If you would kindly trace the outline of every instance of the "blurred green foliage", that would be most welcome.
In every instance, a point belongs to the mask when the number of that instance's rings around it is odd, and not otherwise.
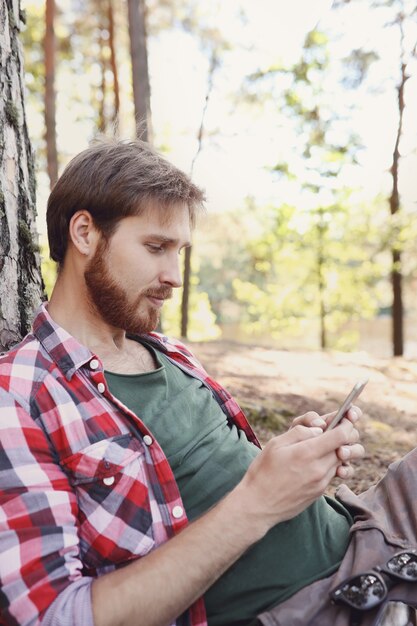
[[[41,267],[42,275],[45,287],[45,292],[49,300],[56,279],[57,273],[57,264],[50,258],[48,245],[45,243],[43,243],[40,248],[41,256]]]
[[[367,81],[384,50],[355,47],[335,56],[338,35],[320,28],[308,33],[299,58],[289,66],[271,54],[270,62],[250,73],[241,91],[234,95],[234,105],[254,112],[254,117],[275,112],[270,134],[285,127],[287,143],[277,146],[269,168],[270,176],[278,182],[276,200],[268,204],[257,195],[257,189],[239,207],[209,216],[194,244],[189,338],[194,341],[218,338],[224,328],[234,327],[253,337],[274,338],[278,343],[285,337],[297,336],[301,339],[314,328],[317,346],[324,342],[327,347],[354,348],[357,338],[349,325],[352,321],[375,318],[380,312],[390,312],[388,284],[390,272],[389,250],[394,246],[403,252],[401,269],[406,282],[417,276],[417,256],[413,247],[417,236],[417,211],[409,206],[390,220],[386,188],[375,198],[365,202],[353,184],[346,186],[347,174],[360,170],[365,147],[352,122],[352,112],[361,106],[358,90],[392,90],[397,77],[385,74],[379,85]],[[71,0],[61,6],[58,0],[57,35],[58,140],[62,126],[62,110],[71,111],[73,125],[80,120],[81,135],[93,131],[100,99],[99,45],[100,23],[97,3]],[[240,45],[226,38],[212,5],[196,0],[148,0],[149,35],[154,49],[164,31],[177,29],[197,39],[201,53],[207,60],[214,51],[221,57],[218,85],[225,81],[228,57]],[[42,45],[44,28],[42,3],[27,1],[27,28],[23,35],[26,60],[26,81],[31,111],[38,115],[38,128],[42,129],[44,71]],[[178,336],[180,324],[180,293],[163,308],[163,331]],[[128,41],[123,6],[117,5],[116,15],[119,62],[125,69],[128,58]],[[44,280],[49,294],[55,278],[55,266],[42,248]],[[216,121],[204,128],[206,148],[210,142],[221,144],[222,131]],[[37,150],[38,169],[44,169],[43,131],[31,135]],[[129,111],[130,86],[126,71],[121,84],[124,111]],[[396,12],[404,0],[375,0],[373,4]],[[61,163],[67,158],[61,146]],[[366,0],[352,0],[351,4],[362,4]],[[387,138],[387,153],[393,150]],[[184,96],[187,100],[187,86],[183,84]]]

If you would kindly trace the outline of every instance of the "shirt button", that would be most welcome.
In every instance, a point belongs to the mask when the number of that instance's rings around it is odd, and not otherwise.
[[[97,388],[100,393],[104,393],[105,389],[105,384],[101,382],[99,384],[98,382]]]
[[[98,360],[96,359],[92,359],[90,362],[90,367],[92,370],[96,370],[98,368],[99,364]]]
[[[146,446],[150,446],[153,442],[153,440],[151,436],[147,435],[146,434],[143,438],[143,442],[144,442]]]
[[[173,507],[172,512],[173,517],[177,519],[181,518],[184,512],[183,508],[180,506],[178,505]]]
[[[115,477],[113,476],[108,476],[110,477],[106,477],[103,479],[103,483],[107,486],[112,486],[115,481]]]

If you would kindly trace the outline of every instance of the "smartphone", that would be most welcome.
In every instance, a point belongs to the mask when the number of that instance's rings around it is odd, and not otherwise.
[[[330,430],[334,428],[344,417],[354,401],[360,395],[367,383],[369,379],[365,379],[365,380],[357,382],[352,389],[342,404],[334,417],[328,426],[326,430]]]

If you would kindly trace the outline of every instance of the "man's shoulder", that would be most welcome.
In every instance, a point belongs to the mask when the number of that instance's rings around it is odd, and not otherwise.
[[[18,398],[25,401],[29,401],[35,390],[50,369],[52,363],[38,339],[31,332],[8,351],[0,354],[0,386],[1,390]]]
[[[28,358],[30,354],[35,352],[39,352],[40,348],[40,342],[33,333],[29,333],[18,343],[13,346],[8,350],[1,353],[0,356],[0,367],[1,367],[9,363],[13,363],[17,360]]]

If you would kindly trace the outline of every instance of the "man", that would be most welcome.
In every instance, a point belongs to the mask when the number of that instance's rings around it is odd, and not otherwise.
[[[39,308],[32,333],[0,360],[0,395],[1,489],[0,530],[1,624],[132,626],[205,625],[204,595],[210,625],[248,624],[266,608],[277,605],[337,571],[346,551],[353,516],[345,506],[322,495],[334,475],[347,479],[352,472],[349,462],[364,454],[353,423],[360,416],[357,408],[335,429],[324,433],[326,421],[313,412],[296,419],[290,431],[270,441],[262,452],[238,405],[185,348],[153,332],[163,303],[181,283],[179,253],[190,244],[192,227],[204,195],[187,177],[141,142],[111,142],[97,143],[72,160],[50,195],[47,216],[51,256],[60,266],[50,303]]]

